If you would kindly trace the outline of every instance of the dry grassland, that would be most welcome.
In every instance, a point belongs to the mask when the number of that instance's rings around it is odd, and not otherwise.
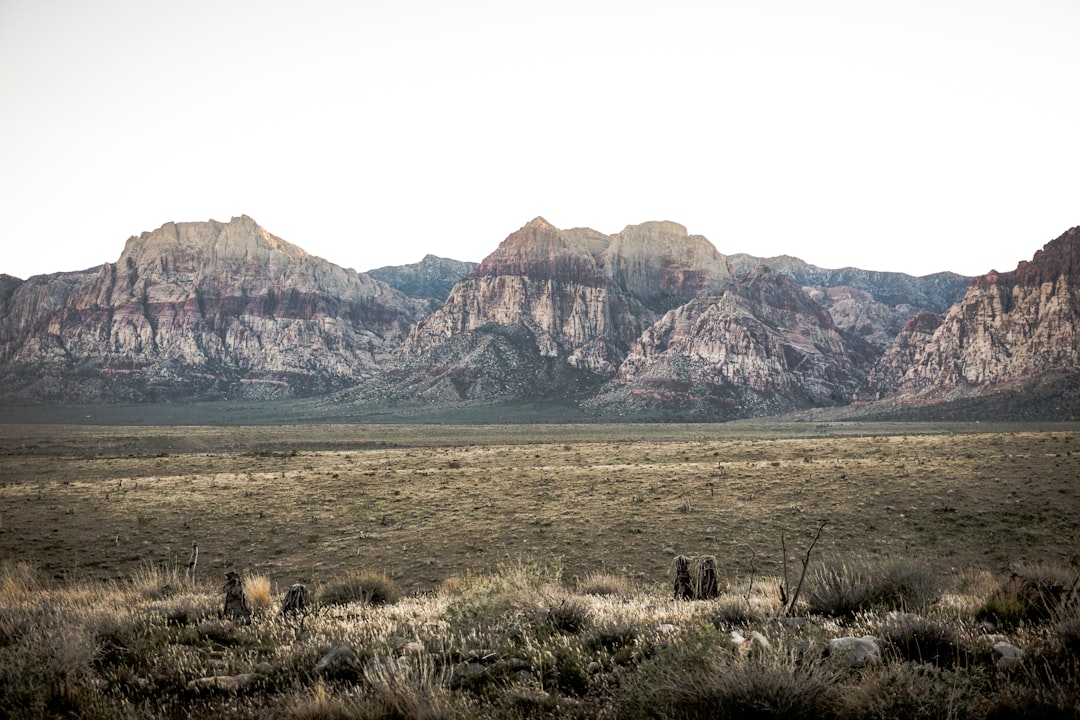
[[[823,556],[918,557],[946,575],[970,567],[1003,573],[1012,563],[1046,561],[1080,565],[1080,434],[1074,429],[995,428],[991,431],[918,434],[910,428],[787,426],[781,429],[734,425],[624,426],[471,426],[119,427],[0,425],[0,560],[27,561],[57,578],[127,578],[145,564],[185,565],[192,542],[200,546],[199,576],[218,580],[229,569],[269,576],[279,588],[297,581],[319,585],[356,568],[385,572],[408,591],[427,591],[447,579],[518,563],[559,562],[568,579],[599,571],[664,584],[674,554],[713,554],[727,583],[780,572],[782,534],[791,559],[801,555],[821,520],[828,521],[817,548]]]

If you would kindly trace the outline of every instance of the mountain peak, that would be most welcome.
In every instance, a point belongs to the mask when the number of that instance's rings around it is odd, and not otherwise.
[[[557,229],[544,218],[542,216],[537,216],[523,227],[528,228],[534,228],[553,231]]]

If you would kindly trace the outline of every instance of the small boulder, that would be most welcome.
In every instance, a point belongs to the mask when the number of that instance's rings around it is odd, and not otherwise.
[[[1023,650],[1005,641],[998,641],[993,646],[993,650],[998,656],[996,663],[997,667],[1004,669],[1010,669],[1020,665],[1024,656]]]
[[[359,658],[351,648],[344,646],[337,646],[320,658],[315,667],[315,672],[320,675],[336,675],[355,668],[359,665]]]
[[[829,654],[842,658],[846,661],[849,667],[856,668],[880,663],[880,650],[877,641],[874,637],[867,635],[861,638],[851,637],[833,638],[829,643]]]

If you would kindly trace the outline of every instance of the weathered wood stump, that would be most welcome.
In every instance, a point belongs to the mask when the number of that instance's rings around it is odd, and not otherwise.
[[[243,590],[241,576],[233,570],[226,574],[226,583],[223,588],[225,595],[223,618],[245,624],[250,623],[251,613],[246,601]]]
[[[677,600],[686,600],[693,599],[693,588],[690,570],[690,560],[687,556],[679,555],[673,560],[674,586],[674,598]]]
[[[695,558],[694,589],[694,598],[704,600],[717,598],[719,594],[715,556],[706,555]]]
[[[297,583],[291,586],[287,591],[281,605],[281,613],[283,617],[293,617],[302,613],[311,605],[311,595],[307,588],[302,584]]]

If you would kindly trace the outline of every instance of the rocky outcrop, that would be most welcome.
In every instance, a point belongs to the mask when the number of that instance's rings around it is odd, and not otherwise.
[[[918,316],[908,323],[881,359],[856,397],[865,402],[895,397],[909,403],[931,403],[1002,392],[1042,383],[1064,381],[1080,373],[1080,228],[1073,228],[1041,249],[1030,262],[1022,262],[1014,272],[1000,273],[993,271],[974,280],[962,300],[939,321],[927,316]]]
[[[716,290],[731,282],[731,274],[723,257],[703,238],[688,235],[685,228],[674,223],[650,223],[628,227],[613,237],[588,229],[560,230],[538,217],[513,234],[451,291],[444,306],[414,327],[392,369],[396,378],[408,377],[403,386],[412,387],[434,381],[440,368],[453,367],[466,375],[491,372],[488,361],[481,363],[473,342],[458,340],[461,336],[484,329],[486,338],[502,328],[519,348],[526,336],[535,348],[546,381],[530,389],[530,393],[542,395],[557,387],[576,388],[613,376],[631,343],[659,316],[655,309],[681,304],[704,290]],[[471,383],[453,385],[468,389],[462,397],[472,397],[479,385]]]
[[[443,258],[428,254],[418,263],[400,266],[388,266],[368,271],[368,275],[383,282],[410,297],[430,301],[433,310],[438,308],[447,298],[452,288],[478,264]]]
[[[664,416],[671,414],[703,418],[731,418],[764,415],[802,407],[846,404],[863,379],[876,354],[864,342],[837,329],[828,312],[812,300],[793,280],[767,267],[759,266],[719,296],[702,296],[668,313],[640,336],[616,376],[590,406],[627,414]]]
[[[91,402],[116,400],[135,401],[184,397],[288,397],[334,390],[374,374],[426,308],[373,278],[338,267],[276,237],[245,216],[227,222],[172,223],[129,240],[118,261],[89,272],[34,277],[18,285],[10,295],[0,329],[0,383],[7,401]]]

